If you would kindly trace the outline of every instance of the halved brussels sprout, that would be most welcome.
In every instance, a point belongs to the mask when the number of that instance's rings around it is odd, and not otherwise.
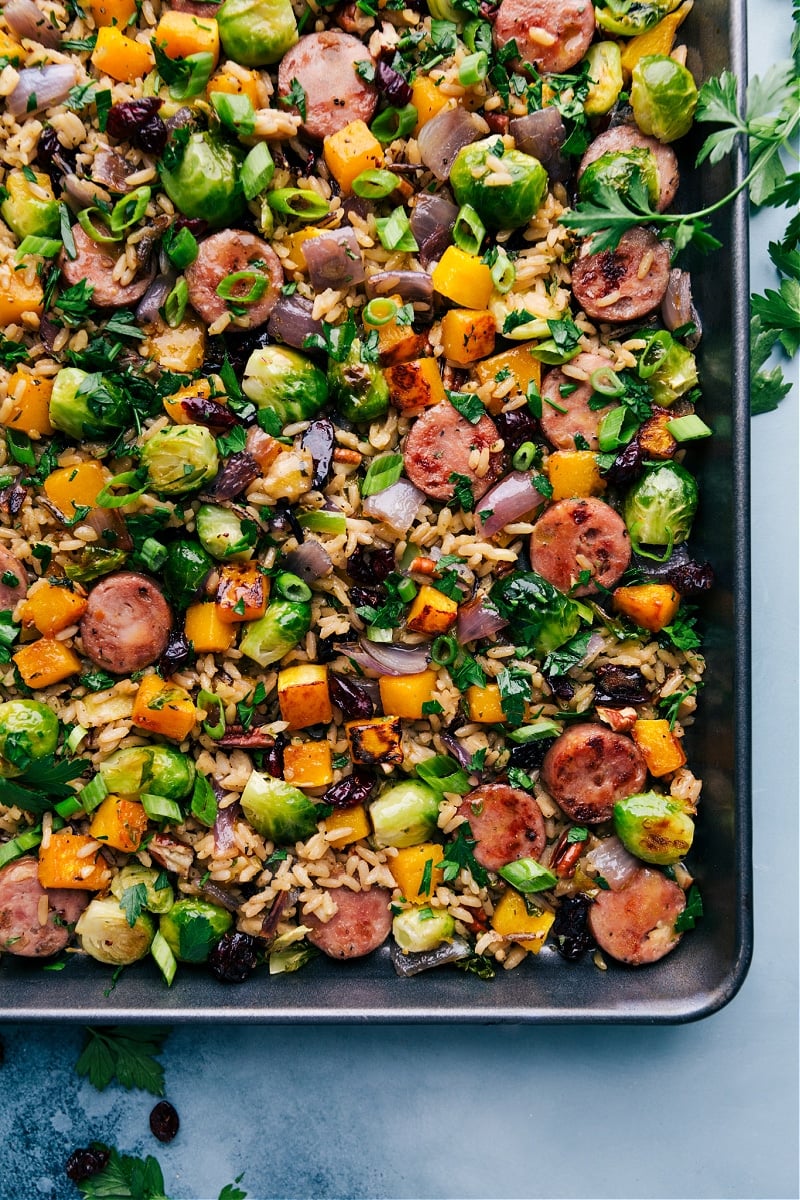
[[[111,896],[93,898],[79,918],[76,927],[76,933],[80,939],[82,949],[91,957],[102,963],[118,966],[129,965],[143,958],[148,952],[155,933],[155,924],[148,913],[140,912],[132,926],[117,897]]]
[[[185,540],[179,540],[170,544],[167,549],[167,557],[162,569],[163,580],[171,599],[177,607],[186,608],[197,599],[214,565],[212,558],[203,547],[196,542]]]
[[[226,56],[247,67],[267,66],[277,63],[298,40],[298,32],[293,9],[290,0],[226,0],[219,9],[217,15],[220,36]]]
[[[113,752],[98,768],[109,792],[126,796],[137,796],[144,793],[177,800],[185,798],[192,790],[196,773],[194,763],[190,757],[169,746],[155,745],[125,748]]]
[[[263,667],[276,663],[305,636],[311,625],[311,604],[301,602],[277,600],[270,604],[264,616],[254,621],[245,623],[244,632],[239,645],[241,652]]]
[[[642,148],[633,148],[623,151],[612,151],[602,154],[585,169],[578,182],[579,199],[588,201],[599,199],[598,190],[600,186],[610,187],[625,197],[629,194],[631,182],[637,172],[646,187],[651,206],[655,206],[659,197],[659,179],[657,163],[654,155],[650,150]]]
[[[624,37],[632,37],[646,32],[654,27],[670,12],[677,8],[683,0],[606,0],[602,0],[595,5],[596,22],[603,30]]]
[[[537,657],[542,658],[560,647],[578,632],[581,622],[580,606],[535,572],[512,574],[494,584],[490,593],[490,599],[500,614],[508,620],[513,628],[524,624],[527,640]]]
[[[59,734],[59,721],[55,714],[44,704],[34,700],[16,699],[0,704],[0,777],[11,778],[22,773],[31,762],[54,753],[57,746]]]
[[[626,849],[632,854],[646,862],[658,865],[671,865],[682,859],[690,850],[694,835],[694,822],[679,802],[670,797],[653,792],[628,797],[614,804],[613,813],[615,832]]]
[[[698,488],[694,477],[678,463],[666,462],[645,468],[643,474],[626,495],[623,504],[623,517],[630,536],[633,548],[638,554],[664,562],[676,544],[688,539],[698,502]],[[666,547],[663,556],[644,550],[644,546]]]
[[[169,170],[161,163],[160,174],[161,181],[168,196],[184,216],[203,219],[213,228],[234,226],[244,207],[244,197],[239,178],[239,166],[236,151],[209,133],[194,132],[190,136],[179,163]]]
[[[59,207],[54,195],[49,177],[41,172],[33,172],[33,179],[29,178],[22,170],[11,170],[3,181],[6,195],[0,207],[1,217],[20,240],[28,236],[51,238],[59,236],[60,222]]]
[[[490,137],[464,147],[459,152],[452,166],[449,181],[459,205],[471,204],[487,227],[494,229],[513,229],[526,224],[537,212],[547,192],[548,178],[546,170],[537,159],[521,151],[504,149],[502,138]]]
[[[417,780],[406,780],[385,790],[369,807],[376,845],[403,847],[412,846],[425,841],[436,831],[439,808],[439,794],[431,787]]]
[[[648,344],[639,356],[638,369],[639,376],[646,379],[655,403],[664,407],[670,407],[676,399],[698,384],[698,375],[695,356],[684,346],[663,330],[648,339]]]
[[[330,357],[328,367],[328,383],[332,398],[345,418],[355,422],[368,422],[380,417],[389,409],[389,389],[383,372],[377,364],[363,361],[361,355],[362,345],[360,339],[354,339],[347,356],[341,363]]]
[[[132,862],[122,868],[111,882],[111,892],[120,901],[125,892],[140,887],[144,889],[142,904],[151,913],[162,914],[168,912],[174,904],[174,892],[164,873],[135,862]],[[163,881],[163,886],[157,886],[159,881]]]
[[[306,838],[315,832],[318,819],[316,806],[303,792],[280,779],[270,777],[253,770],[241,796],[241,807],[247,819],[258,833],[279,845],[287,845]]]
[[[592,81],[584,103],[584,110],[587,116],[605,115],[618,100],[624,82],[620,47],[616,42],[602,41],[593,44],[588,50],[584,61],[588,63],[589,76]]]
[[[669,143],[685,135],[691,127],[698,99],[696,84],[688,69],[667,55],[650,55],[640,59],[632,71],[631,103],[637,125],[644,133],[655,137],[663,143]]]
[[[216,476],[220,464],[216,442],[210,431],[204,426],[193,424],[167,427],[157,432],[146,442],[141,455],[141,465],[147,470],[148,486],[165,495],[179,495],[196,490]]]
[[[228,911],[207,901],[195,897],[177,900],[170,910],[160,917],[159,931],[179,962],[198,963],[206,961],[211,951],[233,924],[233,917]]]
[[[326,404],[328,396],[328,386],[325,375],[308,357],[295,350],[276,345],[270,345],[253,351],[247,363],[242,388],[246,395],[261,409],[269,409],[275,412],[282,426],[298,421],[313,419]]]
[[[404,952],[417,953],[433,950],[443,942],[451,939],[455,932],[455,920],[448,912],[427,907],[414,907],[400,913],[393,918],[392,933],[397,944]]]
[[[197,533],[203,548],[216,559],[228,561],[246,561],[252,558],[254,547],[258,539],[258,528],[255,522],[241,519],[232,510],[216,504],[203,504],[198,511],[196,517]]]
[[[60,369],[55,378],[49,404],[49,417],[53,426],[78,441],[91,440],[106,440],[128,425],[130,417],[130,404],[122,390],[98,374],[90,374],[74,366]]]

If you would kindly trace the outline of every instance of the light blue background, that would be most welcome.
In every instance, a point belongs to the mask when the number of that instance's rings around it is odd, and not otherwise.
[[[181,1028],[171,1035],[164,1055],[168,1096],[181,1114],[182,1130],[173,1145],[163,1148],[148,1133],[149,1096],[113,1089],[101,1095],[73,1074],[83,1035],[71,1028],[5,1027],[5,1063],[0,1072],[0,1200],[75,1200],[77,1193],[62,1172],[68,1151],[96,1137],[136,1154],[155,1153],[164,1169],[167,1194],[175,1200],[206,1200],[243,1171],[250,1197],[383,1197],[613,1198],[789,1200],[798,1196],[797,1014],[798,474],[798,386],[777,412],[757,418],[752,427],[754,836],[755,956],[742,992],[724,1011],[698,1024],[678,1027]],[[791,13],[790,0],[749,0],[751,71],[760,74],[787,52]],[[783,234],[786,211],[756,216],[751,235],[753,291],[776,285],[765,245]]]

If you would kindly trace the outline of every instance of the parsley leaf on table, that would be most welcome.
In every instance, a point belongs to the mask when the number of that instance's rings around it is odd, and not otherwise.
[[[87,1076],[94,1087],[102,1091],[116,1078],[119,1084],[128,1089],[138,1088],[159,1097],[164,1097],[164,1070],[155,1057],[160,1053],[169,1030],[161,1028],[132,1027],[87,1028],[87,1041],[75,1067],[78,1076]]]
[[[120,1154],[111,1147],[109,1161],[101,1171],[78,1183],[78,1188],[84,1200],[169,1200],[165,1193],[163,1174],[157,1160],[150,1156],[145,1159]]]

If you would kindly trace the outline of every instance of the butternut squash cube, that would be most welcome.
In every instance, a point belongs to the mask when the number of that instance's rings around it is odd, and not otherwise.
[[[153,57],[150,47],[123,34],[118,26],[102,26],[98,31],[96,43],[90,59],[99,73],[107,75],[119,82],[132,82],[145,76],[153,68]]]
[[[136,12],[136,5],[135,0],[88,0],[88,7],[98,28],[106,26],[118,26],[121,30],[127,26]]]
[[[385,712],[404,719],[419,719],[423,717],[423,704],[432,700],[437,678],[437,672],[431,668],[418,673],[399,677],[389,676],[380,676],[379,683],[382,706]]]
[[[156,43],[171,59],[181,59],[197,53],[211,53],[216,67],[219,58],[220,44],[218,23],[215,18],[199,17],[191,13],[169,10],[162,14],[154,35]]]
[[[536,906],[536,913],[529,913],[523,896],[516,891],[508,890],[498,902],[491,919],[492,928],[503,937],[514,941],[531,953],[538,954],[545,942],[550,929],[555,919],[555,914],[548,909]]]
[[[278,675],[278,697],[282,719],[288,723],[288,730],[294,731],[318,724],[329,724],[333,718],[328,682],[328,666],[316,664],[303,664],[281,670]]]
[[[643,755],[649,772],[653,777],[660,777],[673,773],[686,763],[686,757],[681,741],[669,726],[669,721],[665,719],[638,719],[631,730],[633,739]]]
[[[196,720],[195,706],[188,691],[180,686],[164,680],[152,673],[142,679],[133,705],[132,722],[138,727],[179,742],[184,740],[192,730]]]
[[[290,248],[290,260],[296,264],[298,270],[306,271],[307,265],[303,251],[303,245],[308,239],[320,236],[325,230],[312,226],[306,226],[287,236],[286,240]]]
[[[13,660],[25,684],[32,688],[44,688],[61,682],[72,675],[79,674],[81,670],[81,662],[77,655],[67,645],[54,639],[44,637],[23,648],[13,655]]]
[[[351,193],[353,180],[365,170],[376,168],[382,165],[384,157],[382,145],[372,133],[364,121],[359,119],[351,122],[335,133],[326,137],[323,144],[323,153],[327,166],[345,194]]]
[[[232,563],[221,566],[217,597],[218,618],[223,622],[236,623],[258,619],[265,614],[269,595],[269,579],[259,568],[258,563]]]
[[[490,311],[475,311],[468,309],[452,309],[444,315],[441,326],[443,351],[448,360],[461,366],[466,366],[492,353],[495,347],[496,323],[494,316]]]
[[[483,688],[475,685],[469,687],[466,692],[467,707],[470,720],[477,723],[505,723],[507,719],[502,709],[499,685],[489,684]]]
[[[615,609],[627,616],[640,627],[656,633],[672,623],[680,606],[680,594],[669,584],[648,583],[618,588],[613,592],[613,601]]]
[[[400,718],[392,715],[368,720],[346,722],[345,729],[353,762],[368,765],[382,764],[391,765],[402,765],[403,759]]]
[[[414,902],[427,899],[434,895],[436,890],[443,882],[443,871],[439,866],[444,856],[443,847],[436,843],[425,842],[399,849],[390,863],[390,869],[396,884],[405,899]]]
[[[213,602],[202,602],[186,609],[184,630],[187,638],[192,644],[196,653],[224,653],[234,644],[236,634],[234,625],[222,614],[218,605]]]
[[[447,632],[457,619],[458,603],[453,599],[429,585],[425,584],[419,590],[409,611],[406,622],[408,628],[433,636]]]
[[[38,873],[40,885],[45,888],[63,888],[79,890],[98,891],[106,887],[111,880],[111,872],[98,850],[87,853],[87,849],[95,844],[95,839],[91,836],[73,833],[70,829],[66,828],[52,833],[48,845],[40,847]]]
[[[541,381],[541,363],[530,353],[538,343],[529,342],[491,356],[476,364],[474,369],[481,385],[491,382],[503,383],[509,376],[514,379],[517,391],[525,393],[531,381],[539,388]]]
[[[67,520],[73,519],[78,508],[88,506],[92,508],[96,506],[97,497],[111,477],[111,472],[97,460],[89,460],[74,466],[59,468],[48,475],[44,482],[44,490],[47,497],[51,502]]]
[[[172,395],[164,397],[162,402],[164,410],[174,423],[185,425],[197,423],[183,404],[183,400],[195,398],[207,399],[211,396],[212,388],[211,382],[205,378],[201,378],[186,386],[181,388]]]
[[[668,56],[671,52],[678,29],[693,7],[692,0],[687,1],[676,10],[668,14],[651,29],[628,40],[624,45],[621,58],[623,70],[630,75],[638,62],[642,57],[653,55]]]
[[[49,436],[54,432],[49,416],[49,402],[53,387],[53,379],[33,375],[18,368],[8,381],[8,396],[13,398],[10,415],[6,422],[8,427],[20,430],[32,437]]]
[[[339,831],[336,836],[328,838],[329,844],[338,849],[369,836],[372,831],[367,811],[364,805],[357,805],[346,809],[338,809],[325,819],[324,826],[326,833]]]
[[[333,782],[332,754],[329,743],[322,741],[310,741],[298,744],[290,744],[284,748],[284,780],[298,787],[316,788],[326,786]]]
[[[123,852],[132,853],[138,849],[147,827],[148,819],[144,808],[140,803],[112,794],[106,797],[92,816],[90,827],[90,833],[96,840]]]
[[[22,621],[24,625],[35,627],[43,636],[52,636],[77,622],[86,610],[88,603],[86,599],[65,587],[57,586],[45,580],[37,583],[26,599],[22,609]]]
[[[17,66],[25,56],[25,53],[20,45],[6,33],[0,29],[0,58],[7,59],[12,66]]]
[[[30,283],[25,282],[22,272],[15,272],[6,262],[0,270],[0,325],[11,325],[21,321],[25,313],[34,313],[40,316],[43,310],[43,289],[37,277]]]
[[[547,472],[553,489],[552,500],[558,500],[577,497],[599,496],[605,491],[606,485],[600,473],[595,452],[586,450],[556,451],[550,455],[547,466]]]
[[[237,65],[235,70],[226,68],[232,65],[227,63],[209,79],[206,96],[210,97],[213,92],[236,95],[245,95],[251,102],[254,109],[261,107],[261,88],[257,72],[250,70],[246,71]]]
[[[428,342],[427,334],[415,332],[412,325],[408,323],[402,324],[398,322],[397,315],[379,325],[369,320],[368,315],[363,315],[365,329],[376,329],[378,336],[378,350],[380,364],[385,367],[408,362],[421,356],[424,352]],[[388,298],[398,305],[398,313],[403,306],[403,300],[399,294]]]
[[[153,358],[163,369],[179,373],[190,373],[202,367],[205,355],[206,327],[200,318],[187,311],[182,323],[174,329],[160,322],[150,327],[143,345],[142,353],[144,357]]]
[[[445,251],[432,273],[433,288],[439,293],[462,307],[474,310],[486,310],[493,290],[493,283],[490,269],[478,256],[470,254],[451,244]]]
[[[418,135],[421,128],[448,105],[450,98],[429,75],[418,74],[412,85],[412,93],[411,102],[417,110],[418,116],[418,121],[414,131],[414,137]]]
[[[408,362],[403,362],[386,368],[384,375],[388,384],[391,403],[405,415],[412,415],[445,399],[445,391],[437,360],[431,356]]]
[[[637,435],[644,457],[660,460],[667,460],[672,458],[676,452],[678,444],[666,424],[673,419],[670,413],[668,411],[651,416],[641,427]]]

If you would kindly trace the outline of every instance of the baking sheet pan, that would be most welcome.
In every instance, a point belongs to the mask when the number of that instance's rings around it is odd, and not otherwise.
[[[151,962],[128,968],[112,988],[110,968],[75,955],[61,972],[44,971],[41,965],[7,957],[0,967],[0,1017],[6,1021],[127,1022],[375,1023],[394,1022],[676,1023],[705,1017],[729,1002],[744,981],[752,953],[750,781],[749,508],[749,296],[746,197],[715,216],[713,230],[724,248],[707,257],[681,261],[692,269],[694,297],[705,329],[698,356],[703,391],[702,414],[716,435],[692,451],[691,463],[701,484],[701,506],[691,542],[696,557],[710,559],[716,571],[716,587],[703,611],[708,666],[697,719],[686,737],[690,766],[704,781],[695,845],[690,860],[704,899],[705,916],[674,953],[646,968],[628,968],[612,962],[604,973],[590,961],[567,963],[549,946],[514,970],[486,982],[449,968],[402,980],[395,975],[386,945],[367,959],[341,964],[320,957],[298,973],[271,977],[263,971],[241,986],[224,985],[202,971],[182,970],[170,991]],[[698,0],[680,34],[690,47],[689,65],[699,81],[728,68],[746,80],[745,0]],[[744,156],[695,172],[691,164],[702,137],[695,132],[681,147],[682,182],[677,206],[687,212],[714,202],[745,174]]]

